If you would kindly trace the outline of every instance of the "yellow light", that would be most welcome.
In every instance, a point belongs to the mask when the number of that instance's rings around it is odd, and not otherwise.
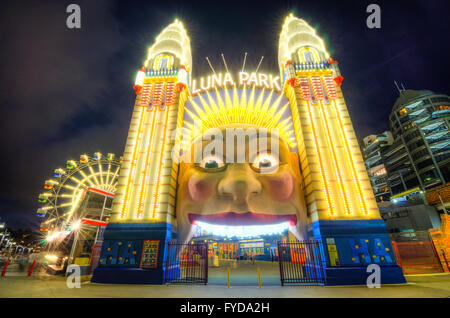
[[[155,107],[152,113],[153,114],[153,118],[151,126],[150,137],[150,145],[147,147],[146,158],[144,169],[140,183],[141,183],[141,189],[139,194],[139,198],[137,206],[137,213],[136,217],[138,218],[142,218],[144,214],[144,201],[143,199],[146,192],[147,184],[147,180],[149,169],[151,153],[153,146],[154,133],[153,133],[155,126],[155,121],[157,116],[161,112],[158,112],[156,107]]]
[[[311,111],[311,105],[309,101],[306,101],[308,110],[309,118],[311,125],[312,130],[314,137],[316,151],[318,155],[319,160],[319,164],[322,174],[322,178],[321,182],[325,189],[328,205],[329,205],[330,215],[334,215],[335,212],[334,203],[332,200],[328,186],[325,180],[328,180],[328,176],[326,172],[325,168],[323,164],[322,156],[320,152],[320,148],[318,144],[318,139]]]
[[[255,96],[255,86],[252,87],[250,96],[247,101],[245,86],[241,96],[238,95],[236,86],[234,84],[232,95],[230,97],[229,89],[225,90],[225,102],[222,98],[220,93],[215,88],[215,101],[209,93],[210,92],[206,92],[207,101],[202,94],[198,96],[201,106],[193,99],[190,100],[193,109],[186,108],[185,110],[194,122],[202,123],[200,129],[196,129],[191,123],[185,122],[187,131],[183,133],[188,140],[193,140],[198,134],[206,131],[211,128],[215,128],[225,126],[231,124],[247,124],[269,129],[278,129],[281,138],[288,143],[291,148],[295,146],[294,132],[289,118],[281,120],[282,116],[286,111],[290,103],[281,106],[282,94],[273,102],[271,103],[273,91],[264,99],[264,88],[260,93],[258,97]]]
[[[48,243],[49,242],[50,242],[54,240],[59,236],[60,232],[49,232],[46,239]]]
[[[51,254],[48,254],[44,257],[50,261],[54,261],[53,262],[57,260],[59,258],[55,255]]]
[[[128,198],[130,194],[131,188],[131,184],[133,181],[136,166],[135,162],[137,158],[137,150],[139,149],[139,145],[143,142],[142,139],[142,127],[144,123],[146,116],[146,108],[141,106],[141,110],[139,114],[139,124],[136,136],[131,158],[129,166],[128,174],[126,176],[127,181],[124,193],[124,198],[120,216],[120,218],[126,217],[128,213]]]
[[[72,226],[72,230],[76,231],[77,230],[80,228],[81,224],[81,220],[77,220],[73,222],[71,228]]]

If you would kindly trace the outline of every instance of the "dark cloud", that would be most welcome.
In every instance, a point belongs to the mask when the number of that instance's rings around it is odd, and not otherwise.
[[[76,158],[83,152],[106,151],[119,151],[125,139],[126,130],[116,128],[119,124],[123,127],[128,118],[126,103],[130,104],[129,93],[122,94],[125,99],[111,100],[110,90],[119,82],[114,78],[116,57],[125,44],[117,19],[113,16],[114,3],[107,1],[78,1],[82,9],[82,30],[73,30],[66,28],[66,6],[71,2],[63,1],[24,2],[16,1],[2,6],[0,21],[3,43],[0,58],[2,84],[0,130],[3,148],[1,162],[4,168],[0,188],[0,216],[12,213],[11,219],[16,225],[22,217],[25,223],[36,219],[37,197],[42,188],[44,180],[49,177],[55,168],[64,165],[67,159]]]
[[[392,80],[403,82],[410,89],[427,89],[448,94],[450,89],[446,74],[450,67],[447,17],[448,7],[447,1],[378,1],[382,10],[382,30],[369,30],[365,25],[367,5],[374,1],[213,1],[54,1],[17,1],[3,2],[0,14],[0,38],[2,42],[0,53],[0,135],[2,150],[0,161],[2,168],[0,191],[0,217],[6,218],[16,227],[38,222],[35,213],[37,197],[45,181],[56,167],[64,166],[66,159],[77,158],[81,153],[106,152],[122,153],[134,100],[132,85],[136,71],[144,60],[148,47],[163,27],[177,18],[182,20],[191,39],[194,78],[211,72],[205,58],[209,57],[215,69],[221,72],[224,68],[220,54],[224,53],[229,69],[236,71],[241,69],[244,52],[248,52],[246,70],[255,69],[261,57],[265,56],[260,70],[278,74],[277,64],[278,38],[284,18],[290,12],[308,21],[326,41],[329,50],[338,61],[345,80],[343,90],[358,138],[388,129],[388,116],[398,94]],[[82,11],[82,30],[69,30],[66,26],[66,6],[71,3],[79,4]]]

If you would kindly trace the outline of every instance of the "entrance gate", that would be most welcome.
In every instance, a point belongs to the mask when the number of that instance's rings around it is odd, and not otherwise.
[[[319,242],[315,241],[290,241],[282,242],[278,241],[278,257],[280,273],[281,285],[283,286],[287,284],[314,285],[325,285],[324,268],[324,260],[320,248]]]
[[[205,243],[195,243],[191,244],[185,243],[179,243],[174,241],[168,243],[166,259],[165,282],[167,283],[190,284],[207,284],[208,280],[208,245]]]

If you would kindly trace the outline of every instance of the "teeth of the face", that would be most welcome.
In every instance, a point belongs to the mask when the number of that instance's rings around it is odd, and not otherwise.
[[[251,237],[263,235],[277,234],[283,232],[289,228],[289,223],[285,222],[277,224],[263,225],[236,226],[231,226],[211,224],[197,221],[196,224],[203,230],[214,235],[220,236],[231,237]]]
[[[295,226],[290,225],[289,228],[289,229],[294,236],[300,241],[304,240],[304,238],[302,234],[300,233],[299,229]]]

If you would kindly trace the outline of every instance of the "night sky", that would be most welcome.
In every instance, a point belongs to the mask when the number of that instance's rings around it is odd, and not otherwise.
[[[450,94],[448,75],[450,69],[449,14],[448,1],[427,0],[417,1],[301,1],[167,1],[60,1],[3,1],[0,10],[0,63],[1,69],[0,104],[1,172],[0,195],[0,218],[13,228],[38,228],[40,219],[35,216],[38,206],[37,197],[43,190],[44,181],[51,176],[55,168],[63,167],[68,159],[78,159],[81,153],[92,154],[97,151],[122,155],[135,96],[132,89],[137,69],[141,67],[148,49],[159,32],[177,17],[183,22],[191,40],[194,78],[212,73],[204,57],[209,57],[216,71],[225,70],[219,54],[224,53],[230,71],[235,73],[241,69],[244,53],[248,51],[246,70],[255,70],[261,56],[265,56],[260,71],[279,75],[277,64],[278,38],[285,16],[291,12],[317,29],[319,35],[324,39],[333,58],[337,59],[344,79],[343,90],[358,138],[388,130],[388,116],[398,94],[392,81],[402,82],[407,89],[427,89],[441,93]],[[71,30],[66,27],[66,8],[71,2],[81,6],[81,30]],[[374,2],[381,6],[381,29],[368,29],[366,25],[366,6]]]

